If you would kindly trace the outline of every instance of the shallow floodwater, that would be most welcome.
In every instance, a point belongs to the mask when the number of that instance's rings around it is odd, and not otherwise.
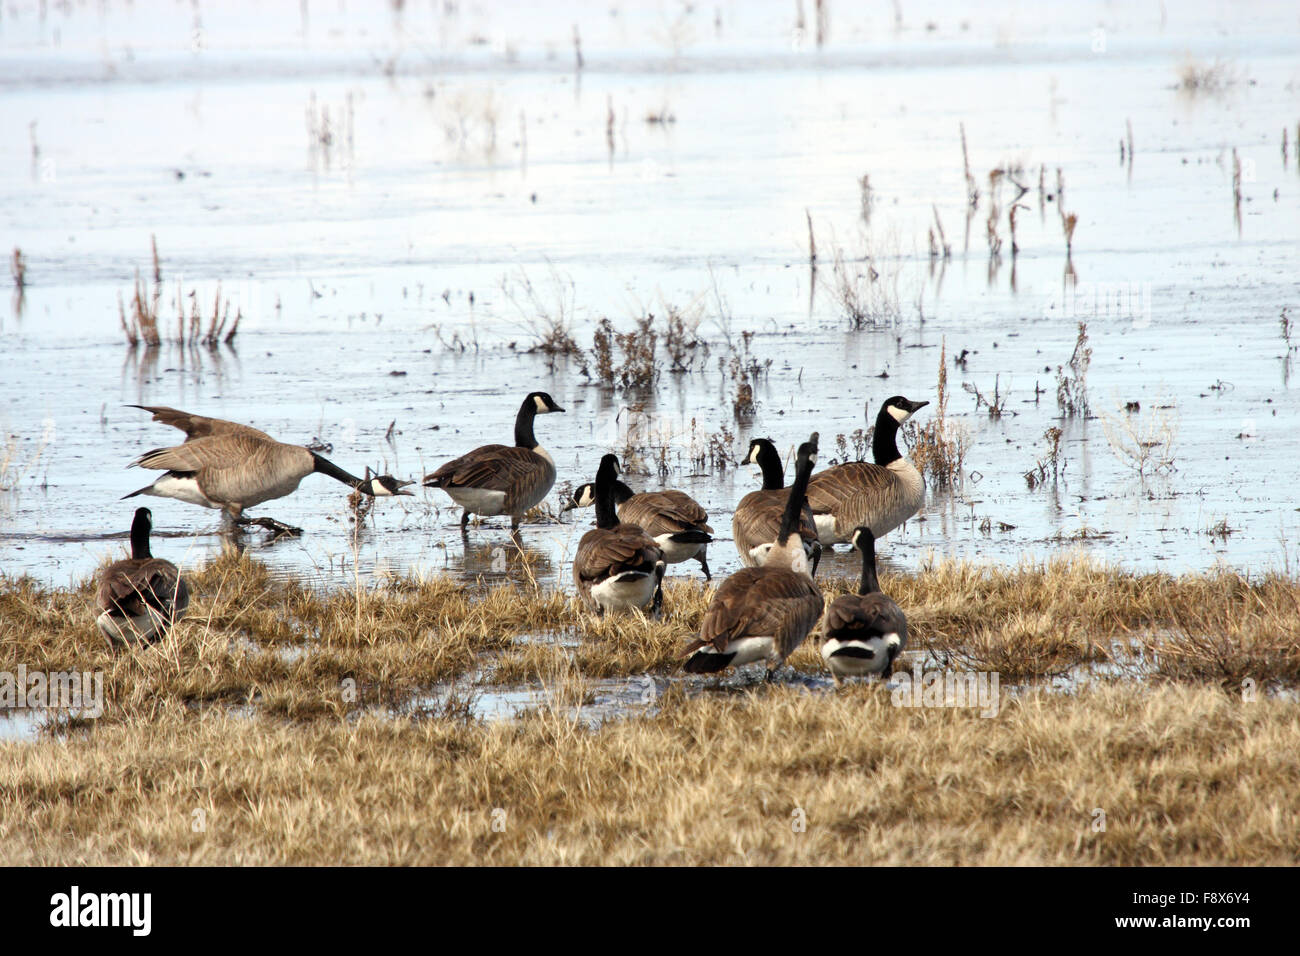
[[[326,442],[336,464],[416,478],[480,443],[511,440],[513,415],[527,390],[548,389],[568,413],[538,419],[538,434],[559,466],[553,513],[565,488],[589,478],[604,451],[664,446],[668,472],[631,476],[639,487],[681,487],[713,515],[712,570],[734,570],[730,510],[759,476],[695,460],[725,427],[733,460],[760,434],[787,450],[817,429],[824,461],[892,393],[935,402],[941,348],[947,347],[948,419],[968,436],[964,482],[882,543],[883,561],[903,571],[941,555],[1004,563],[1080,548],[1122,566],[1183,571],[1225,564],[1252,572],[1297,561],[1300,349],[1300,263],[1300,15],[1290,5],[1193,3],[1156,7],[911,4],[864,13],[832,1],[822,45],[791,3],[548,5],[542,11],[463,4],[109,4],[7,10],[0,42],[0,225],[25,262],[26,289],[0,312],[0,571],[68,585],[122,552],[134,505],[152,507],[160,554],[189,565],[219,550],[218,514],[164,499],[118,500],[154,477],[126,464],[180,436],[127,404],[161,404],[253,424],[288,442]],[[362,574],[447,571],[487,580],[526,574],[567,583],[567,563],[593,513],[523,528],[524,563],[499,518],[460,536],[457,510],[440,491],[380,502],[354,539],[342,486],[314,475],[292,496],[251,510],[305,528],[301,539],[249,543],[276,571],[336,584]],[[662,370],[651,390],[604,390],[580,373],[581,360],[530,352],[548,316],[562,316],[585,350],[601,317],[626,331],[638,315],[682,313],[706,344],[686,374]],[[128,349],[117,316],[137,272],[151,279],[150,237],[161,253],[163,335],[174,334],[176,287],[208,304],[218,288],[244,316],[231,345]],[[851,331],[833,287],[836,246],[863,273],[866,253],[899,314],[874,328]],[[1080,320],[1089,327],[1088,417],[1062,417],[1056,369],[1070,360]],[[1017,190],[1001,185],[1000,258],[991,261],[986,236],[993,167],[1025,184],[1013,258],[1007,211]],[[738,352],[771,367],[756,383],[753,420],[736,421],[728,362]],[[1030,491],[1023,475],[1046,453],[1045,429],[1063,428],[1061,476]],[[1160,440],[1141,476],[1111,445]],[[961,128],[980,200],[968,222]],[[932,260],[927,235],[938,214],[952,256]],[[964,386],[991,397],[996,386],[1006,408],[993,420]],[[1180,71],[1194,62],[1212,88],[1180,90]],[[1078,219],[1068,266],[1060,207]],[[809,272],[808,218],[816,234],[820,268]],[[841,549],[830,572],[855,574],[856,562]]]

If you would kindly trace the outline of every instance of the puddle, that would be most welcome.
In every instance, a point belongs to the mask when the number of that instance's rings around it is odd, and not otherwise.
[[[1227,565],[1252,572],[1300,559],[1300,512],[1277,483],[1300,459],[1300,330],[1282,335],[1282,307],[1296,318],[1300,191],[1295,139],[1284,163],[1279,128],[1294,115],[1298,39],[1288,10],[1263,8],[1230,20],[1218,3],[1182,3],[1164,22],[1097,3],[1044,11],[937,3],[927,16],[837,8],[825,47],[797,34],[788,2],[675,8],[632,2],[612,12],[422,8],[257,12],[258,45],[247,46],[239,2],[205,11],[198,42],[189,11],[164,7],[146,19],[115,8],[14,11],[0,40],[0,114],[18,134],[0,144],[0,225],[27,262],[23,300],[0,305],[0,571],[64,586],[123,552],[136,490],[153,477],[125,465],[179,435],[126,404],[163,404],[255,424],[287,442],[326,441],[337,464],[417,478],[481,442],[508,441],[520,395],[544,387],[568,410],[537,425],[560,471],[551,512],[568,486],[590,479],[601,452],[641,444],[644,469],[662,453],[668,475],[631,474],[636,487],[678,486],[705,504],[719,537],[708,557],[719,578],[740,566],[729,536],[731,508],[759,479],[750,471],[696,466],[699,451],[726,428],[733,460],[756,434],[789,448],[817,429],[826,462],[872,407],[896,392],[933,402],[940,347],[947,346],[950,422],[967,433],[966,482],[957,493],[930,494],[922,514],[881,542],[882,560],[913,570],[931,553],[1001,564],[1078,549],[1127,567],[1178,572]],[[379,503],[354,541],[340,487],[314,475],[293,495],[252,510],[307,529],[302,539],[248,543],[278,573],[328,587],[409,572],[569,586],[568,563],[592,516],[523,528],[517,545],[494,518],[461,540],[457,511],[440,491]],[[563,315],[584,349],[604,315],[626,331],[635,315],[672,308],[694,323],[709,352],[676,375],[665,352],[652,390],[602,391],[576,361],[527,352],[544,313]],[[231,345],[127,349],[116,306],[138,271],[149,277],[151,234],[162,256],[164,332],[172,329],[176,283],[208,302],[218,286],[244,315]],[[896,294],[900,318],[886,327],[849,332],[832,287],[836,243],[852,258],[865,252]],[[215,512],[151,498],[160,555],[191,566],[220,552]],[[990,168],[1020,165],[1026,194],[1013,258],[1004,211],[1000,259],[991,262],[985,239]],[[1078,320],[1087,320],[1093,354],[1086,382],[1094,417],[1060,419],[1056,370],[1070,360]],[[1148,440],[1168,404],[1173,471],[1138,476],[1111,444]],[[1186,96],[1175,89],[1183,57],[1230,62],[1237,82],[1216,95]],[[748,357],[771,366],[753,385],[754,420],[736,421],[728,359],[749,332]],[[1062,475],[1030,491],[1023,476],[1044,456],[1046,428],[1062,427]],[[968,223],[959,128],[964,126],[981,205]],[[1056,169],[1077,224],[1068,285]],[[933,263],[927,244],[936,209],[953,256]],[[1233,148],[1244,165],[1240,226],[1233,205]],[[856,576],[854,557],[840,550],[823,573]],[[1006,399],[1000,419],[976,404],[996,388]],[[808,216],[817,236],[820,269],[808,271]],[[572,23],[582,34],[585,69],[573,71]],[[1117,153],[1128,123],[1137,144],[1131,164]],[[1038,203],[1038,170],[1054,198]]]

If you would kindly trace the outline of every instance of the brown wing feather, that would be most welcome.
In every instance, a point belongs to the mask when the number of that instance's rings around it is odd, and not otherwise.
[[[894,601],[881,592],[864,595],[840,595],[827,608],[823,626],[824,634],[829,637],[849,638],[867,636],[874,634],[897,633],[905,645],[907,636],[906,620],[901,610]]]
[[[712,533],[712,528],[707,524],[708,514],[702,506],[687,494],[676,489],[636,494],[618,506],[618,513],[621,520],[642,526],[652,536],[696,529]]]
[[[811,632],[822,612],[824,600],[819,589],[807,576],[782,568],[743,568],[730,576],[719,588],[705,613],[699,637],[687,648],[686,657],[708,644],[723,652],[730,641],[749,636],[773,636],[784,660]]]
[[[114,611],[130,616],[138,616],[148,606],[160,611],[172,619],[180,617],[189,605],[189,590],[175,565],[163,559],[150,558],[146,559],[127,559],[110,564],[102,574],[96,600],[99,611]]]
[[[733,516],[733,536],[744,559],[751,548],[776,539],[789,495],[786,489],[761,489],[749,493],[742,498]],[[819,539],[811,510],[806,504],[801,515],[798,533],[809,547]]]
[[[539,476],[554,468],[547,460],[530,449],[495,444],[482,446],[442,466],[423,480],[425,485],[435,487],[470,487],[512,492],[527,483],[539,480]]]
[[[815,513],[822,514],[830,513],[838,504],[864,492],[881,494],[890,486],[893,480],[888,469],[873,463],[861,462],[851,462],[834,466],[811,476],[807,492],[807,498],[810,506]]]
[[[228,467],[235,464],[273,458],[282,453],[276,450],[287,448],[303,454],[293,456],[310,467],[310,453],[299,446],[284,445],[271,439],[243,433],[228,433],[189,440],[180,445],[150,450],[141,455],[132,465],[157,470],[194,472],[210,468]]]
[[[580,540],[574,561],[574,575],[576,583],[596,581],[630,570],[652,571],[657,563],[663,560],[663,552],[641,527],[635,524],[621,523],[613,528],[588,530]]]
[[[150,412],[153,416],[153,420],[182,430],[187,435],[186,442],[214,435],[233,434],[242,434],[267,440],[274,440],[267,434],[250,426],[219,419],[196,415],[166,406],[152,406],[134,405],[134,407]]]

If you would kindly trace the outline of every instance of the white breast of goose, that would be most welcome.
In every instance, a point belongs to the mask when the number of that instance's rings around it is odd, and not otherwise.
[[[776,567],[784,567],[807,574],[811,557],[811,545],[801,538],[792,537],[785,551],[779,550],[775,542],[765,542],[755,546],[742,555],[745,565],[752,567],[765,567],[771,564]],[[798,551],[798,558],[794,557]]]
[[[674,532],[669,532],[655,537],[655,541],[664,553],[664,559],[666,563],[678,563],[694,558],[706,545],[696,542],[679,542],[671,540]]]
[[[739,667],[758,661],[774,657],[774,642],[772,636],[750,636],[731,641],[727,646],[726,652],[736,654],[730,662],[730,666]]]
[[[590,591],[592,599],[607,612],[621,611],[644,607],[652,600],[657,582],[654,574],[638,571],[624,571],[592,585]]]
[[[462,509],[474,514],[486,516],[496,516],[504,513],[506,494],[504,490],[485,489],[467,486],[442,488]]]
[[[221,504],[210,499],[203,493],[195,477],[181,477],[170,474],[163,474],[144,493],[148,495],[168,498],[208,508],[220,508]]]

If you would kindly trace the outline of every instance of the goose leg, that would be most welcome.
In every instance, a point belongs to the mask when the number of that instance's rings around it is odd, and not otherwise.
[[[251,525],[255,525],[271,531],[273,539],[284,537],[300,537],[303,533],[301,528],[291,526],[269,517],[261,517],[253,518],[241,517],[235,521],[241,527],[247,527]]]
[[[467,509],[463,510],[460,522],[460,526],[464,534],[468,525],[470,514]]]
[[[708,582],[711,580],[711,573],[707,561],[706,551],[702,550],[697,556],[697,559]]]

